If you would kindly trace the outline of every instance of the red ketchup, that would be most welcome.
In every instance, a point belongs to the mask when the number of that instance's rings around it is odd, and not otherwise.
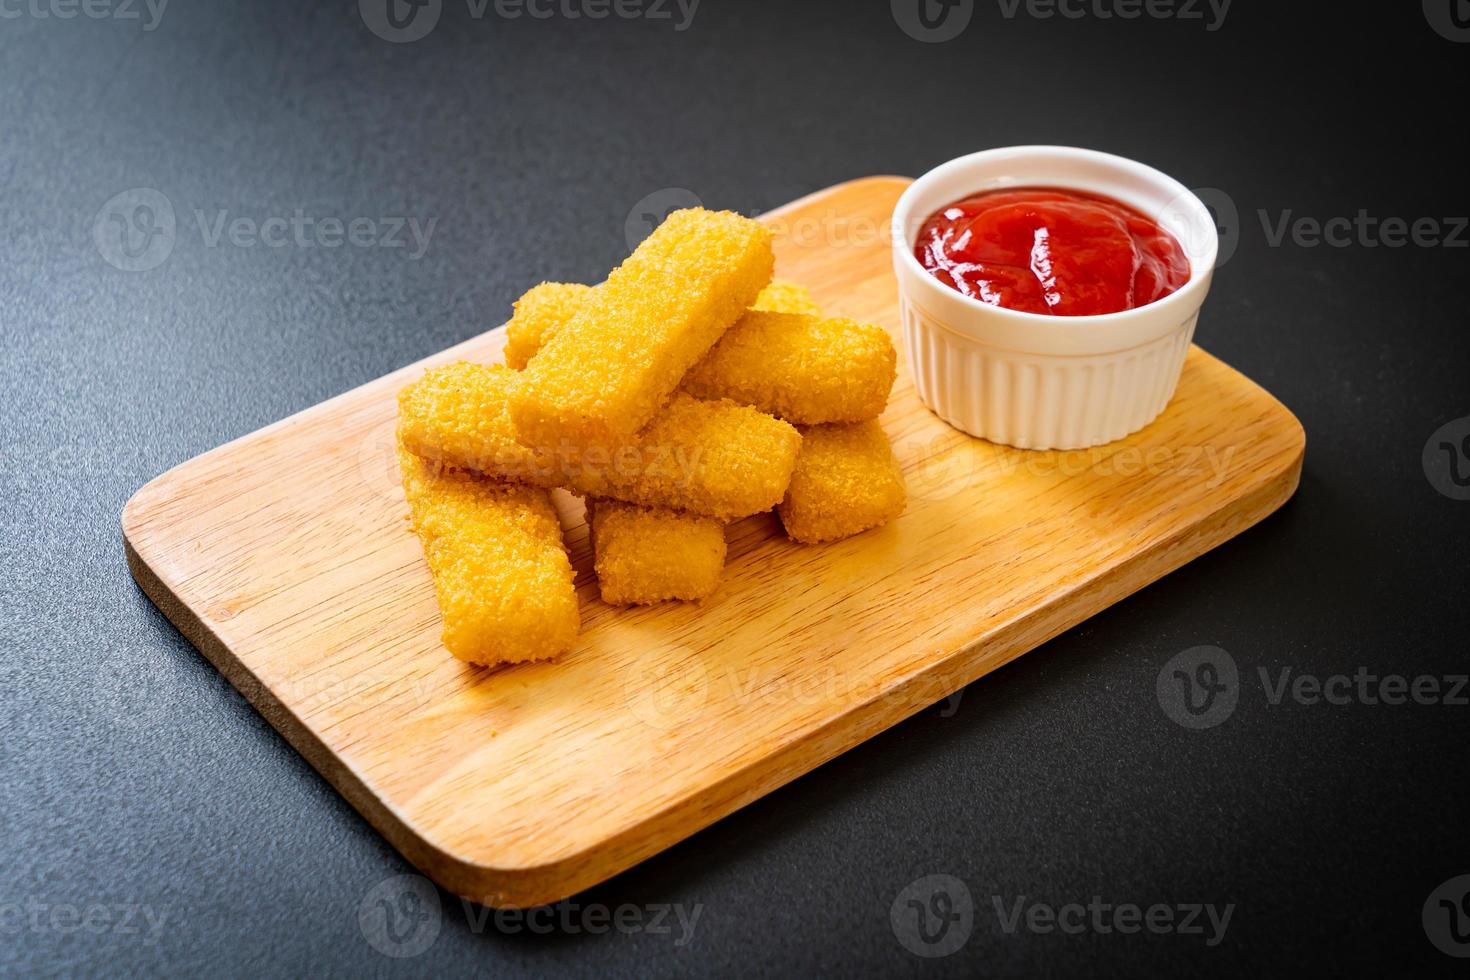
[[[1054,188],[1021,188],[979,193],[954,202],[930,215],[919,232],[914,254],[922,266],[939,281],[965,295],[985,303],[1028,313],[1073,316],[1113,313],[1146,305],[1173,293],[1188,281],[1191,267],[1178,241],[1150,218],[1123,203],[1103,196]]]

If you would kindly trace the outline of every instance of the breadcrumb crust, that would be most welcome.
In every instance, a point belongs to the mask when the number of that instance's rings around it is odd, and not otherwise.
[[[544,345],[556,328],[569,321],[584,304],[592,290],[590,286],[572,283],[543,282],[525,293],[514,304],[512,318],[507,325],[507,340],[504,353],[506,365],[517,370],[525,369],[530,357]]]
[[[651,507],[673,508],[729,520],[771,509],[783,497],[796,463],[801,437],[790,424],[729,401],[702,401],[680,392],[645,430],[626,440],[600,445],[562,445],[531,449],[521,444],[505,405],[523,375],[502,366],[461,362],[433,370],[400,393],[399,436],[408,450],[435,461],[504,479],[545,487],[562,487],[584,496],[607,497]]]
[[[808,289],[803,285],[777,278],[765,287],[750,308],[759,311],[801,314],[816,316],[820,316],[820,309]]]
[[[525,366],[525,382],[511,394],[510,413],[520,437],[538,447],[567,441],[590,446],[630,436],[648,424],[669,400],[685,373],[730,327],[770,281],[774,263],[770,231],[760,223],[731,212],[713,212],[698,207],[674,212],[589,296],[578,311]]]
[[[399,446],[398,455],[412,527],[420,538],[434,583],[443,625],[442,642],[458,659],[485,665],[552,658],[572,648],[577,638],[580,622],[572,568],[564,547],[559,523],[547,490],[502,483],[457,470],[439,467]]]
[[[784,310],[748,310],[683,377],[682,390],[704,399],[728,398],[800,425],[863,421],[881,415],[896,377],[896,351],[888,333],[880,327],[843,319],[821,319],[807,290],[793,283],[774,283],[761,293],[761,301]],[[543,283],[521,297],[508,329],[507,365],[525,364],[537,348],[558,333],[597,288],[577,284]]]
[[[603,600],[611,604],[649,604],[670,600],[699,600],[707,597],[718,588],[727,552],[723,524],[712,518],[659,509],[652,509],[616,501],[588,499],[587,508],[596,571]]]
[[[861,324],[849,319],[823,319],[810,315],[752,310],[746,314],[684,378],[683,389],[702,398],[725,397],[802,425],[860,421],[877,417],[883,410],[896,376],[896,352],[889,334],[879,326]]]
[[[875,419],[854,424],[814,426],[803,429],[802,450],[786,496],[777,509],[788,536],[799,543],[814,543],[837,540],[885,524],[899,515],[905,507],[906,495],[902,474],[886,434]]]

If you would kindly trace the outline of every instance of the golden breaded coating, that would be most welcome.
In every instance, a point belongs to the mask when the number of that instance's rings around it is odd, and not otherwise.
[[[544,282],[526,292],[513,305],[513,316],[507,325],[507,341],[504,353],[506,365],[517,370],[524,369],[530,358],[577,313],[595,287],[576,283]],[[776,279],[761,291],[751,309],[772,312],[798,313],[815,316],[819,315],[819,309],[807,288],[793,282]]]
[[[806,287],[786,280],[776,279],[761,291],[751,309],[759,311],[804,314],[812,316],[820,316],[820,309]]]
[[[801,425],[862,421],[880,415],[896,376],[896,352],[889,334],[880,327],[842,319],[822,320],[813,315],[752,310],[746,313],[683,378],[682,389],[700,398],[727,398]],[[511,328],[518,330],[523,351],[535,337],[550,338],[569,320],[576,307],[575,293],[563,292],[558,303],[528,302],[530,293],[518,303]]]
[[[608,497],[652,507],[667,507],[729,520],[770,509],[782,499],[796,463],[801,438],[794,426],[730,401],[706,402],[680,392],[646,429],[630,438],[597,446],[563,445],[533,451],[519,443],[506,406],[522,375],[502,366],[462,362],[433,370],[400,393],[399,436],[408,449],[431,460],[505,479],[546,487],[560,486],[584,496]]]
[[[591,294],[577,314],[550,338],[525,370],[525,382],[514,390],[509,408],[519,439],[531,446],[606,444],[641,430],[666,405],[686,372],[740,316],[772,277],[771,231],[759,223],[731,212],[712,212],[696,208],[675,211]]]
[[[570,320],[583,305],[593,288],[589,286],[572,283],[543,282],[525,293],[515,302],[513,316],[507,325],[507,340],[504,352],[505,363],[510,367],[519,370],[524,368],[532,355],[536,353],[562,324]]]
[[[650,604],[670,600],[700,600],[712,594],[719,584],[727,551],[723,525],[716,519],[664,509],[652,509],[611,500],[587,499],[589,525],[601,595],[607,604]]]
[[[875,419],[853,424],[804,427],[801,454],[786,497],[777,509],[789,537],[804,544],[836,540],[887,523],[903,511],[906,497],[902,475],[886,434]]]
[[[564,548],[558,519],[547,490],[501,483],[458,470],[442,468],[408,452],[400,445],[398,455],[413,528],[420,538],[435,586],[443,625],[442,642],[457,659],[484,665],[552,658],[570,649],[577,638],[580,622],[571,566]]]
[[[809,425],[874,419],[882,412],[896,376],[896,352],[890,336],[882,328],[845,319],[824,319],[802,314],[754,311],[747,313],[684,378],[683,389],[701,398],[725,397],[800,424]]]

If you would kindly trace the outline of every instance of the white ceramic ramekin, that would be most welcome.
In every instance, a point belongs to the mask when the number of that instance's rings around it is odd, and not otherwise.
[[[905,341],[917,390],[924,403],[951,425],[980,438],[1025,449],[1077,449],[1103,444],[1130,434],[1156,418],[1173,395],[1211,279],[1217,248],[1216,224],[1205,205],[1183,185],[1155,169],[1118,156],[1077,148],[1050,146],[1021,146],[983,151],[953,160],[920,177],[901,196],[893,216],[894,261]],[[1093,316],[1053,316],[1012,311],[968,298],[929,276],[912,253],[921,224],[942,206],[979,191],[1022,186],[1059,187],[1106,195],[1137,208],[1179,239],[1191,263],[1188,283],[1163,299],[1132,310]]]

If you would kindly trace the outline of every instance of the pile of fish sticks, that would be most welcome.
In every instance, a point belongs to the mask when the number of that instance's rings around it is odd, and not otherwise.
[[[881,327],[824,317],[805,288],[774,281],[770,230],[738,214],[696,208],[673,212],[600,286],[545,282],[520,297],[508,326],[504,365],[461,362],[431,370],[399,394],[398,451],[412,527],[420,538],[436,588],[446,649],[462,660],[489,665],[555,657],[575,646],[580,623],[572,571],[549,492],[560,487],[585,499],[601,598],[615,605],[702,600],[717,590],[726,558],[725,524],[775,509],[789,538],[804,545],[838,540],[887,523],[903,511],[906,491],[888,439],[878,422],[895,378],[897,353]]]

